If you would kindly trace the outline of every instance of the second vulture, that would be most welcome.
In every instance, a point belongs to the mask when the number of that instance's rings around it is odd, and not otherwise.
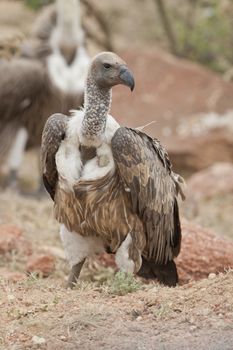
[[[171,164],[165,150],[157,140],[138,130],[120,126],[113,117],[109,115],[112,87],[119,84],[125,85],[134,90],[134,79],[125,62],[115,54],[110,52],[103,52],[93,59],[89,68],[85,90],[83,110],[73,112],[73,117],[69,118],[62,114],[51,115],[46,124],[42,136],[42,164],[44,185],[54,201],[55,217],[61,225],[60,233],[71,270],[68,283],[70,287],[76,282],[84,262],[88,256],[106,251],[115,254],[115,260],[118,267],[125,272],[136,273],[146,278],[156,278],[165,285],[173,286],[177,284],[178,278],[174,257],[179,254],[181,242],[181,231],[177,198],[179,192],[182,196],[182,178],[171,170]]]

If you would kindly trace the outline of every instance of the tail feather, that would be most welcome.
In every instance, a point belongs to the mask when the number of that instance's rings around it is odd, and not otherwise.
[[[142,264],[140,269],[137,274],[137,275],[146,279],[156,279],[161,283],[167,286],[172,287],[176,286],[178,283],[178,275],[176,265],[174,261],[173,260],[169,261],[166,265],[157,265],[153,262],[145,260],[146,259],[142,257]]]

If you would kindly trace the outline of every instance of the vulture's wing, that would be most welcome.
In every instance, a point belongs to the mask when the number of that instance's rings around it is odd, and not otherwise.
[[[17,131],[20,127],[24,127],[28,128],[28,124],[33,123],[35,124],[34,130],[36,126],[40,121],[36,119],[38,116],[38,111],[40,111],[46,100],[51,93],[50,88],[45,70],[41,64],[34,61],[20,59],[16,59],[11,61],[0,60],[0,143],[0,159],[5,157],[13,141]]]
[[[152,138],[140,131],[124,127],[120,127],[116,132],[112,140],[112,150],[114,159],[125,186],[129,188],[132,202],[133,212],[137,214],[143,222],[146,231],[147,239],[147,244],[143,254],[146,259],[156,262],[158,264],[164,264],[178,254],[180,249],[181,233],[178,208],[177,199],[177,188],[167,153],[158,140]]]
[[[46,93],[47,88],[46,87],[47,84],[46,73],[42,65],[35,61],[20,59],[10,61],[0,60],[0,102],[0,121],[11,121],[18,118],[21,114],[31,107],[31,105],[37,101],[42,93]]]
[[[58,176],[56,167],[55,156],[57,152],[61,142],[64,139],[68,120],[68,117],[62,114],[53,114],[47,121],[44,128],[42,136],[41,153],[41,162],[43,177],[43,181],[46,189],[54,201],[54,198]]]

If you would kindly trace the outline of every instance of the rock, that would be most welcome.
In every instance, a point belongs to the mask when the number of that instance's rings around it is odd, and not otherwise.
[[[30,273],[37,273],[42,277],[47,277],[54,271],[55,267],[55,259],[53,256],[49,255],[39,255],[37,256],[33,256],[29,257],[29,258],[26,265],[26,271]]]
[[[22,230],[17,227],[18,226],[10,225],[0,225],[0,254],[4,254],[8,252],[15,251],[19,252],[25,255],[30,255],[32,250],[31,246],[30,242],[29,242],[24,238],[22,234]]]
[[[192,175],[187,182],[188,196],[198,200],[206,198],[210,198],[219,195],[233,193],[233,164],[229,163],[216,163],[209,167]]]
[[[194,280],[198,280],[209,276],[213,276],[229,268],[233,268],[233,242],[226,238],[217,236],[214,232],[202,228],[190,222],[183,222],[182,227],[183,238],[182,241],[181,253],[176,260],[179,275],[181,283],[185,283]]]
[[[198,137],[193,137],[190,133],[183,137],[174,135],[164,142],[168,151],[171,160],[177,172],[184,173],[189,175],[195,172],[210,166],[211,165],[216,162],[233,162],[233,141],[231,128],[226,127],[219,127],[215,129],[207,131],[207,133],[203,135],[199,135]],[[219,119],[223,116],[219,115]]]
[[[215,163],[215,164],[192,175],[187,181],[186,196],[186,200],[180,205],[181,212],[187,220],[194,221],[202,227],[207,227],[214,230],[222,235],[226,235],[233,238],[232,211],[233,213],[233,164],[229,163]]]
[[[176,171],[184,170],[189,173],[205,168],[217,161],[233,162],[233,147],[232,128],[233,118],[232,105],[233,83],[224,81],[219,75],[199,65],[183,59],[178,59],[163,51],[149,48],[150,50],[144,49],[143,55],[139,54],[137,49],[120,53],[134,73],[136,81],[136,90],[130,97],[121,86],[116,88],[114,94],[112,113],[123,125],[134,126],[140,126],[152,121],[157,121],[144,130],[152,135],[159,138],[167,149]]]

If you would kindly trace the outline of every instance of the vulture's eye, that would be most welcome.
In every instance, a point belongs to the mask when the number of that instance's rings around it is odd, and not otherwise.
[[[104,63],[103,65],[105,69],[107,69],[111,68],[111,65],[107,63]]]

